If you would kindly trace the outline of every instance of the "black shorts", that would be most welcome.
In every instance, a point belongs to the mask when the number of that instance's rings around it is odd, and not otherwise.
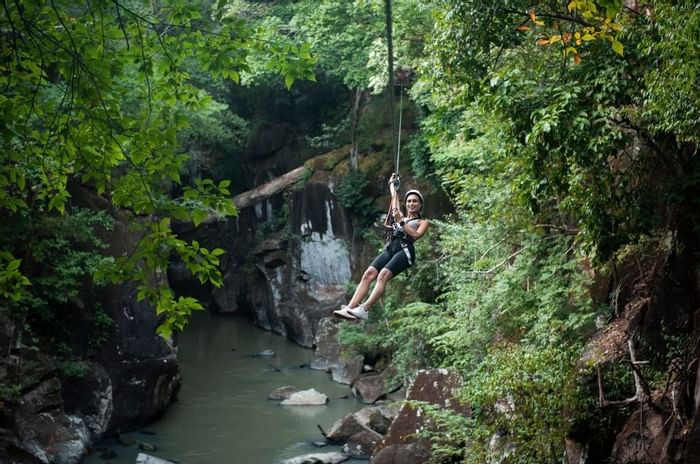
[[[412,243],[408,243],[403,247],[400,240],[393,239],[385,248],[384,251],[371,262],[370,266],[380,271],[385,268],[392,272],[394,276],[410,267],[415,261],[415,249]]]

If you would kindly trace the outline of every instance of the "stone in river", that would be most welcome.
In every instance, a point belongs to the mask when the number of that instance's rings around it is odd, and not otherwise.
[[[159,458],[143,453],[139,453],[136,459],[135,464],[174,464],[173,462]]]
[[[266,350],[256,353],[251,356],[256,357],[275,357],[276,355],[276,353],[274,351],[267,349]]]
[[[310,389],[301,391],[294,393],[287,399],[282,401],[280,404],[285,406],[298,405],[302,406],[305,405],[324,405],[327,403],[328,399],[327,395],[319,392],[312,388]]]
[[[337,452],[330,452],[326,453],[320,453],[303,455],[283,460],[279,464],[338,464],[349,459],[349,456],[343,453]]]
[[[283,386],[276,389],[268,395],[268,400],[287,400],[293,394],[298,392],[300,390],[296,387],[292,386]]]

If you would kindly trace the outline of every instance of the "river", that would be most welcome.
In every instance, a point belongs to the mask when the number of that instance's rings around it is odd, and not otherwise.
[[[340,450],[332,446],[317,448],[312,442],[324,441],[316,424],[326,429],[346,414],[361,409],[364,405],[352,396],[348,386],[332,382],[328,374],[305,367],[313,358],[312,350],[302,348],[282,337],[256,328],[247,319],[218,317],[205,313],[195,314],[183,333],[179,334],[178,353],[183,379],[178,401],[171,405],[161,419],[136,432],[125,434],[125,438],[136,443],[126,446],[119,444],[113,439],[105,440],[83,461],[87,464],[133,464],[139,451],[137,444],[144,442],[155,445],[157,449],[146,453],[185,464],[274,464],[285,458],[303,454]],[[326,406],[280,406],[279,402],[267,400],[268,393],[283,385],[292,385],[302,389],[314,388],[331,399]],[[265,350],[273,350],[277,356],[270,358],[251,356]],[[106,460],[100,456],[111,449],[117,456]],[[349,460],[358,463],[367,461]]]

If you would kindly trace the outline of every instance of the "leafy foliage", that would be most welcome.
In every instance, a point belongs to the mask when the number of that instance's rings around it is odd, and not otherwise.
[[[0,77],[4,92],[0,98],[2,146],[0,169],[0,211],[5,218],[9,214],[41,217],[52,212],[64,214],[70,213],[70,182],[86,183],[134,218],[151,218],[133,224],[144,233],[134,255],[119,258],[112,278],[138,280],[140,295],[149,299],[166,318],[162,333],[167,336],[173,327],[182,327],[186,315],[199,304],[187,299],[175,300],[165,284],[164,270],[171,253],[180,257],[199,277],[220,285],[220,276],[216,268],[218,253],[178,239],[172,231],[170,218],[200,222],[211,213],[226,215],[236,214],[229,199],[228,182],[199,181],[192,187],[185,188],[183,198],[169,198],[167,186],[177,183],[189,157],[182,152],[177,133],[188,128],[191,114],[207,115],[218,108],[210,96],[190,83],[189,69],[195,64],[214,78],[238,81],[251,56],[257,56],[268,68],[283,75],[287,88],[298,78],[312,78],[312,59],[306,45],[294,43],[283,37],[261,38],[241,20],[217,21],[223,14],[222,10],[176,1],[147,6],[137,2],[102,1],[77,4],[58,0],[49,2],[4,2],[0,20],[4,72]],[[17,260],[6,254],[2,262],[3,294],[15,300],[24,282],[16,275]]]
[[[436,0],[432,2],[435,27],[410,95],[423,109],[419,139],[458,210],[458,217],[436,224],[441,231],[436,242],[441,289],[435,303],[420,303],[393,287],[388,291],[382,316],[365,337],[348,338],[388,352],[407,376],[415,367],[455,367],[464,373],[468,386],[463,395],[475,408],[474,418],[447,440],[444,434],[432,434],[439,452],[453,460],[467,446],[466,462],[487,462],[492,438],[498,436],[509,462],[558,462],[571,426],[588,422],[612,432],[619,418],[600,414],[594,390],[575,385],[585,374],[571,369],[585,340],[594,331],[593,318],[607,315],[611,308],[591,301],[591,268],[614,258],[620,251],[641,242],[668,218],[668,211],[684,211],[698,230],[694,209],[697,193],[697,85],[681,76],[695,76],[699,68],[688,44],[700,17],[692,2],[656,1],[646,9],[622,9],[622,2],[572,2]],[[611,372],[606,388],[623,398],[630,383],[628,370]],[[421,286],[420,275],[399,281],[407,287]],[[439,410],[434,415],[448,425],[457,419]]]
[[[472,403],[474,444],[466,455],[465,463],[485,463],[493,452],[490,445],[495,435],[501,443],[495,452],[502,455],[512,454],[509,463],[559,462],[565,451],[564,445],[570,424],[570,416],[581,408],[581,397],[578,393],[576,375],[572,367],[576,353],[553,346],[541,350],[525,344],[521,346],[503,346],[492,349],[479,368],[469,379],[469,385],[462,394]]]
[[[366,189],[369,184],[369,179],[366,173],[358,170],[349,172],[340,179],[334,191],[335,195],[342,206],[350,211],[354,216],[358,218],[363,225],[368,225],[374,220],[376,215],[373,205],[373,200],[371,196],[367,195]]]

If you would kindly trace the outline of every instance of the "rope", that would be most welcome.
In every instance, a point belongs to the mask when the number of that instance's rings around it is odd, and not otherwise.
[[[403,105],[402,101],[403,97],[403,87],[399,85],[400,91],[400,104],[399,117],[398,134],[397,151],[396,156],[395,171],[398,175],[399,173],[400,156],[401,144],[402,120],[402,115]]]

